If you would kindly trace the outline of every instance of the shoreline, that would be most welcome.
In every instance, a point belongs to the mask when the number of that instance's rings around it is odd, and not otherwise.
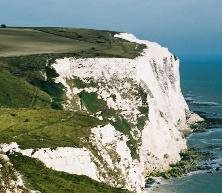
[[[222,163],[221,165],[219,161],[222,160],[222,158],[216,158],[211,156],[209,152],[203,152],[203,154],[208,154],[208,159],[204,160],[206,159],[203,158],[198,161],[197,166],[195,171],[192,171],[182,175],[182,176],[173,177],[168,179],[164,179],[163,177],[158,177],[158,183],[154,183],[151,188],[148,188],[147,191],[149,193],[168,193],[168,190],[165,190],[164,187],[168,185],[170,186],[174,184],[175,180],[178,179],[184,178],[200,174],[214,174],[214,173],[222,171]],[[215,129],[221,129],[221,127],[214,127],[214,124],[212,124],[212,120],[211,119],[208,123],[208,119],[205,119],[205,120],[207,127],[204,129],[198,130],[191,133],[187,138],[188,139],[192,136],[204,133],[208,133]],[[195,150],[199,151],[201,151],[197,149],[199,148],[195,148]],[[155,179],[156,177],[154,177],[152,178]]]

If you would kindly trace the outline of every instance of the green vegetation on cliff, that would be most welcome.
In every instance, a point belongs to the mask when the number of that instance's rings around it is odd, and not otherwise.
[[[17,142],[21,148],[25,149],[30,148],[45,148],[68,147],[82,147],[83,145],[82,141],[89,138],[90,134],[90,129],[94,127],[103,123],[103,122],[95,118],[83,113],[65,111],[48,109],[20,109],[4,108],[0,108],[0,134],[0,143],[4,143]]]
[[[21,154],[15,154],[13,155],[9,155],[10,160],[12,163],[15,169],[21,173],[24,179],[26,185],[29,189],[33,190],[37,190],[43,193],[100,193],[131,193],[127,190],[125,190],[111,187],[103,183],[100,183],[85,176],[81,176],[69,174],[64,172],[55,171],[47,167],[39,161],[33,158],[30,158],[26,156],[22,156]]]
[[[190,172],[197,170],[198,163],[201,159],[205,158],[203,154],[193,149],[189,149],[180,153],[181,159],[180,161],[174,164],[171,164],[169,169],[167,171],[161,172],[155,172],[150,174],[149,176],[160,176],[167,179],[174,177],[180,177]]]
[[[43,91],[36,87],[32,85],[23,79],[19,77],[14,76],[7,71],[0,69],[0,106],[3,107],[33,107],[37,106],[42,107],[50,107],[51,101],[51,99],[49,95]]]

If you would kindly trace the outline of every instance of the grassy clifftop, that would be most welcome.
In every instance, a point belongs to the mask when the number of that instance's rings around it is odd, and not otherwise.
[[[12,28],[0,29],[0,40],[1,44],[0,49],[0,57],[18,56],[23,55],[39,54],[43,54],[47,53],[50,54],[54,53],[54,55],[59,54],[71,54],[76,57],[120,57],[133,58],[139,55],[142,50],[143,50],[144,46],[114,37],[115,32],[107,31],[85,29],[65,28],[48,28],[45,27],[41,28]]]

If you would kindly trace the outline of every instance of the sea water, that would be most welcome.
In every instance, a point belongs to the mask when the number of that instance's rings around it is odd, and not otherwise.
[[[222,120],[222,56],[214,55],[193,55],[191,56],[181,56],[181,65],[180,69],[181,77],[181,85],[183,93],[191,110],[198,112],[207,117],[212,118],[217,120],[215,124],[209,128],[206,132],[194,133],[188,137],[188,145],[204,152],[208,152],[212,154],[212,158],[209,160],[202,163],[201,164],[208,166],[208,170],[194,172],[183,177],[170,180],[163,181],[161,185],[152,192],[159,193],[222,193]]]

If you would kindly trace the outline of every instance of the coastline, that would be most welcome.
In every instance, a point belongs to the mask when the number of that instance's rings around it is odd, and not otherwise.
[[[187,150],[181,152],[180,155],[181,156],[181,160],[174,164],[171,164],[169,169],[163,172],[157,172],[152,174],[147,178],[148,184],[147,192],[152,193],[167,193],[166,190],[159,192],[159,188],[164,186],[168,184],[168,185],[172,185],[172,184],[175,179],[182,178],[193,175],[201,173],[207,173],[210,169],[200,164],[203,161],[208,159],[209,155],[205,152],[201,152],[196,148],[189,148],[189,145],[187,149]],[[197,114],[190,112],[188,118],[188,125],[190,126],[191,130],[185,130],[183,134],[187,137],[186,138],[188,144],[188,140],[193,134],[201,132],[207,132],[209,129],[211,122],[207,119],[203,118],[198,114]]]
[[[194,181],[193,178],[196,179],[201,179],[201,175],[207,178],[206,176],[211,176],[218,175],[221,173],[222,169],[221,158],[216,158],[208,152],[206,151],[202,153],[204,153],[209,158],[199,160],[196,170],[187,173],[181,176],[174,178],[167,179],[161,178],[159,178],[159,184],[155,183],[152,187],[147,190],[147,192],[152,193],[170,193],[175,192],[175,193],[179,192],[179,190],[175,191],[170,190],[172,189],[176,189],[184,184]],[[189,141],[195,140],[200,135],[207,136],[214,132],[218,130],[222,130],[222,128],[218,126],[218,122],[214,121],[218,119],[205,119],[205,122],[208,128],[197,130],[190,134],[187,138],[188,146],[191,145]],[[200,149],[196,148],[196,149],[200,151]]]

